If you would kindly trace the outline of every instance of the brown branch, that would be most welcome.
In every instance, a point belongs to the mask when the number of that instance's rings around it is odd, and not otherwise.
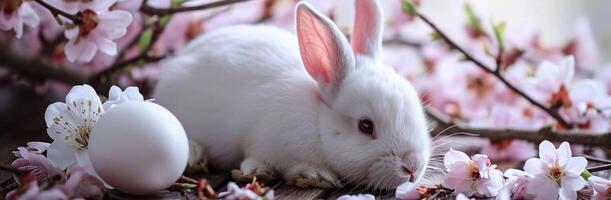
[[[414,42],[415,41],[410,41],[399,38],[391,38],[383,41],[384,44],[387,45],[399,45],[413,47],[417,48],[421,48],[423,45],[422,43]]]
[[[448,117],[430,107],[426,109],[426,114],[437,123],[437,128],[431,132],[435,134],[441,132],[445,135],[457,133],[467,133],[474,134],[480,137],[488,138],[493,141],[496,141],[512,139],[518,139],[538,143],[546,140],[558,142],[566,141],[572,144],[576,144],[609,148],[611,145],[611,133],[595,133],[561,132],[553,131],[549,129],[531,130],[498,129],[482,128],[473,128],[455,124]]]
[[[151,7],[145,2],[143,2],[141,9],[140,7],[140,12],[150,15],[159,15],[157,16],[169,15],[182,12],[185,12],[201,10],[223,6],[230,5],[236,3],[248,1],[250,0],[221,0],[223,1],[218,1],[204,4],[195,6],[187,6],[168,8],[157,8]]]
[[[116,63],[110,67],[105,69],[98,73],[97,73],[90,78],[88,82],[93,83],[100,80],[104,77],[113,73],[114,72],[124,68],[125,67],[142,62],[147,63],[156,62],[164,58],[162,57],[164,56],[149,56],[146,54],[140,54],[140,55],[124,61]]]
[[[35,2],[36,2],[50,11],[55,17],[62,16],[72,21],[75,25],[79,25],[83,23],[83,19],[81,13],[80,15],[80,11],[78,14],[70,14],[55,7],[49,4],[42,0],[35,0]]]
[[[611,170],[611,164],[604,164],[606,165],[601,165],[593,167],[591,167],[587,168],[587,171],[592,172],[596,172],[600,171]]]
[[[74,85],[81,84],[86,82],[86,78],[84,74],[81,74],[75,71],[73,71],[61,66],[55,66],[48,64],[48,61],[44,61],[40,59],[28,59],[20,56],[10,50],[9,46],[0,45],[0,48],[3,49],[0,53],[0,67],[8,68],[19,74],[21,74],[35,80],[44,80],[51,79],[56,80],[70,84]]]
[[[584,155],[579,155],[585,158],[589,161],[598,162],[598,163],[611,164],[611,160],[602,159],[594,157],[589,155],[583,154]]]
[[[521,90],[512,84],[506,79],[501,75],[500,70],[496,70],[480,61],[470,54],[464,49],[455,42],[446,34],[439,28],[429,19],[425,16],[420,13],[417,13],[417,16],[421,19],[440,35],[442,38],[450,47],[455,49],[464,55],[466,59],[472,62],[477,66],[488,73],[493,75],[503,83],[507,87],[515,93],[521,96],[533,105],[537,107],[546,113],[557,121],[562,126],[570,129],[574,127],[574,125],[566,121],[557,111],[547,107],[538,102]],[[502,66],[497,66],[498,68]]]

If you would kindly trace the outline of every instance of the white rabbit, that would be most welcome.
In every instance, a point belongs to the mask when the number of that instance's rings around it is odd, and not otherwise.
[[[416,182],[425,171],[430,155],[430,139],[421,103],[413,87],[389,67],[383,66],[380,59],[383,19],[380,7],[375,0],[356,0],[356,17],[351,46],[333,22],[313,9],[309,4],[302,2],[296,6],[296,37],[289,32],[268,26],[234,26],[210,32],[196,39],[174,57],[163,63],[164,69],[157,87],[155,99],[175,114],[184,126],[190,139],[204,147],[204,157],[191,159],[207,159],[213,167],[227,170],[239,168],[244,175],[262,175],[278,173],[290,183],[300,186],[337,187],[342,181],[379,188],[393,188],[406,181]]]

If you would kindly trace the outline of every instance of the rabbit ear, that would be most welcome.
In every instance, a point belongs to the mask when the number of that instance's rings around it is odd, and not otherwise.
[[[381,50],[383,23],[383,15],[380,6],[376,0],[355,0],[355,17],[351,42],[353,50],[356,54],[368,56],[375,59]]]
[[[299,42],[299,46],[302,60],[309,75],[316,80],[321,88],[327,92],[334,92],[334,88],[338,88],[346,72],[352,69],[354,64],[354,57],[347,40],[331,20],[317,12],[308,4],[304,2],[300,2],[297,6],[296,11],[296,16],[297,34]]]

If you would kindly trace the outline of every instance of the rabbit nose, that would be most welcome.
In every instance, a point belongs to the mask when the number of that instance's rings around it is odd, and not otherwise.
[[[412,170],[409,166],[405,165],[401,165],[401,177],[405,178],[408,181],[414,183],[416,178],[414,174],[414,170]]]

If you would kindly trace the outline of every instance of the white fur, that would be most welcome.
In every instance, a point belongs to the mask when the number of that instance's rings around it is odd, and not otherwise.
[[[361,55],[354,55],[353,67],[347,69],[332,99],[326,102],[322,100],[319,84],[306,71],[301,60],[298,41],[295,35],[283,30],[266,26],[233,26],[208,33],[196,39],[174,57],[162,62],[164,69],[156,90],[156,101],[174,113],[186,129],[189,139],[203,145],[207,151],[210,164],[216,168],[227,169],[239,168],[246,174],[274,170],[292,183],[308,186],[308,180],[324,182],[334,186],[340,180],[381,188],[395,187],[406,180],[406,175],[401,173],[401,165],[407,166],[415,172],[415,180],[422,176],[430,155],[430,141],[420,101],[413,87],[391,69],[380,64],[379,59]],[[364,116],[369,117],[376,123],[376,140],[360,133],[356,125],[358,120]]]

